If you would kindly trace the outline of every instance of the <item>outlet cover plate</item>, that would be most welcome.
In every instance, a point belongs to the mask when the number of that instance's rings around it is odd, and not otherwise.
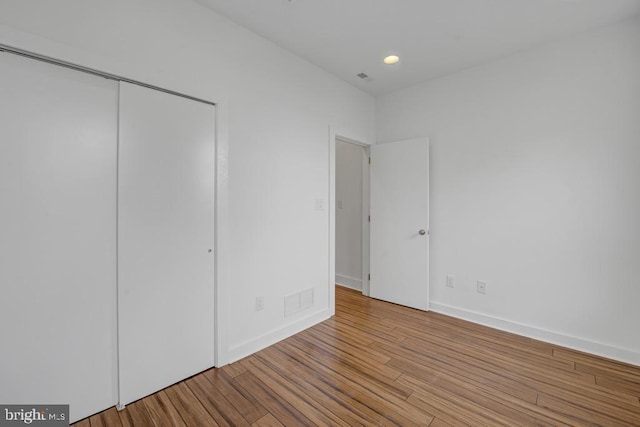
[[[487,282],[478,280],[477,283],[477,292],[482,294],[486,294],[486,290]]]
[[[446,286],[450,288],[454,288],[455,286],[455,276],[451,275],[447,275],[446,280]]]

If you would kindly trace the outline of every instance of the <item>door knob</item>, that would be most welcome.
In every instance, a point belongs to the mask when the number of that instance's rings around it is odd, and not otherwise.
[[[425,235],[426,233],[427,232],[423,229],[421,229],[420,231],[419,229],[419,234],[421,235]]]

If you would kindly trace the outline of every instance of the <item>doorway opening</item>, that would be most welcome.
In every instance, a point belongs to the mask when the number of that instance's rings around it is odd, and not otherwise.
[[[341,137],[336,137],[335,144],[335,199],[334,203],[335,211],[335,284],[361,291],[365,295],[369,295],[369,146]]]

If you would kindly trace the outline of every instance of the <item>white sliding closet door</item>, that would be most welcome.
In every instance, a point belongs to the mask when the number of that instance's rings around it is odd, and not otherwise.
[[[120,403],[127,404],[208,368],[214,365],[214,190],[215,106],[127,83],[120,83],[120,118],[118,206],[118,271]]]
[[[118,91],[117,82],[6,53],[0,53],[0,336],[2,341],[0,353],[0,402],[7,404],[70,404],[70,417],[72,422],[113,405],[117,402],[116,339],[116,180]]]

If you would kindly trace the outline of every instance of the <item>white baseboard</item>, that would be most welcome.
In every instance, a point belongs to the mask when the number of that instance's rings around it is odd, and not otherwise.
[[[335,280],[338,285],[349,288],[362,291],[362,281],[363,280],[347,276],[336,274]]]
[[[227,355],[227,359],[225,364],[234,362],[259,351],[282,340],[294,335],[331,317],[330,309],[326,308],[321,311],[310,314],[260,336],[256,338],[231,347]]]
[[[568,335],[522,324],[505,319],[436,302],[430,301],[430,308],[432,311],[504,331],[569,348],[635,365],[640,367],[640,353],[632,350],[621,348]]]

